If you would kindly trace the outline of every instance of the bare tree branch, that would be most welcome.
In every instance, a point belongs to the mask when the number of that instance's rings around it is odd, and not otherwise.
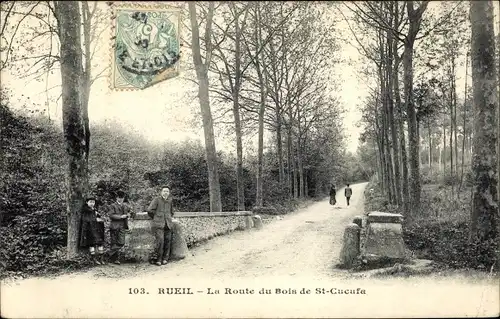
[[[19,28],[19,27],[24,20],[25,19],[29,16],[38,5],[41,2],[39,1],[35,3],[28,12],[27,14],[22,17],[15,28],[14,32],[11,37],[8,47],[6,51],[6,55],[5,62],[2,62],[2,65],[0,66],[0,70],[4,69],[8,63],[10,53],[12,49],[12,46],[13,40],[16,35]]]
[[[12,5],[9,8],[6,14],[5,14],[2,28],[0,32],[0,36],[3,36],[4,34],[5,29],[8,21],[8,19],[15,5],[15,3],[16,2],[12,1]]]

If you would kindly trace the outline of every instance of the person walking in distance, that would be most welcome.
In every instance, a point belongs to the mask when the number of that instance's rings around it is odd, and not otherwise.
[[[352,189],[351,189],[349,184],[347,184],[345,190],[345,195],[347,203],[347,205],[348,207],[350,203],[350,199],[352,195]]]
[[[153,220],[152,228],[155,238],[156,245],[151,260],[154,263],[159,266],[167,264],[170,254],[172,237],[173,223],[172,219],[173,215],[173,207],[172,198],[170,195],[170,186],[163,186],[160,195],[154,198],[147,209],[148,214]]]
[[[330,194],[330,203],[331,205],[335,205],[336,203],[336,189],[334,184],[331,184],[330,191],[329,196]]]
[[[118,191],[116,195],[116,202],[110,205],[108,209],[108,214],[110,218],[110,242],[111,246],[110,257],[110,261],[115,264],[120,264],[120,251],[125,244],[125,238],[127,230],[129,229],[128,224],[128,220],[131,214],[131,210],[129,206],[124,203],[125,195],[124,191]]]

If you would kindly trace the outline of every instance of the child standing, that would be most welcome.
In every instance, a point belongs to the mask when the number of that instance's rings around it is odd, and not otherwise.
[[[128,218],[130,217],[131,211],[130,207],[124,203],[125,193],[119,190],[116,195],[116,202],[110,205],[108,210],[108,214],[111,220],[110,225],[110,242],[111,246],[110,261],[115,264],[120,264],[120,251],[125,244],[125,240],[126,232],[129,229],[128,224]]]
[[[104,222],[101,215],[96,208],[96,199],[93,197],[88,197],[85,202],[82,208],[81,217],[80,240],[80,246],[84,248],[88,248],[93,262],[98,265],[105,264],[104,257],[104,249],[103,245],[104,241]]]

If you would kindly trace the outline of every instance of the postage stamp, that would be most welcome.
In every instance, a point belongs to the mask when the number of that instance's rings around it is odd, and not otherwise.
[[[145,6],[117,6],[113,7],[114,28],[113,29],[111,53],[111,72],[110,87],[115,90],[128,90],[143,89],[165,80],[170,79],[179,75],[181,10],[176,8]]]

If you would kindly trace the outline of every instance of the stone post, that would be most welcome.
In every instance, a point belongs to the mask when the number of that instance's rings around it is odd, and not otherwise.
[[[353,223],[357,224],[360,227],[362,227],[362,217],[358,216],[355,216],[353,219]]]
[[[260,216],[258,215],[254,215],[252,218],[254,226],[257,229],[261,229],[263,226],[262,220]]]
[[[250,229],[254,227],[254,222],[252,216],[245,216],[245,229]]]
[[[178,221],[174,219],[173,224],[171,248],[170,257],[171,260],[176,260],[183,259],[189,255],[186,241],[184,238],[184,233],[181,225]]]
[[[348,268],[352,268],[356,260],[360,253],[360,232],[361,228],[355,223],[351,223],[345,227],[344,235],[343,240],[343,244],[340,256],[340,262],[343,267]]]

